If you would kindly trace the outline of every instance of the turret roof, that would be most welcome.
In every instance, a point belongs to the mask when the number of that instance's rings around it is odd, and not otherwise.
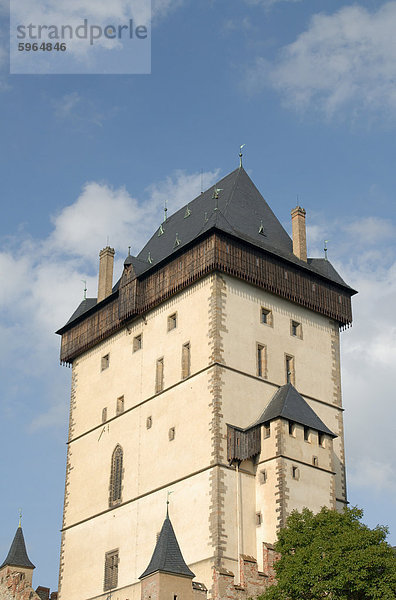
[[[291,383],[288,383],[279,388],[262,414],[260,418],[247,429],[257,426],[275,419],[281,417],[311,428],[320,432],[325,433],[333,437],[337,437],[323,422]]]
[[[164,522],[153,553],[152,557],[148,566],[139,579],[141,579],[158,571],[179,575],[192,578],[195,577],[194,573],[190,570],[184,560],[171,522],[168,515],[168,513]]]
[[[14,538],[7,556],[0,569],[6,566],[21,567],[34,569],[35,567],[29,559],[27,554],[26,547],[22,530],[22,526],[19,526],[15,534]]]

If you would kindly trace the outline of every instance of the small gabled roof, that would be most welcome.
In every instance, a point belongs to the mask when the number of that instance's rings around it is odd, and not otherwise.
[[[252,425],[249,428],[257,426],[280,417],[300,424],[328,435],[334,438],[337,437],[323,422],[291,383],[288,383],[279,388],[273,397],[265,410],[259,419]]]
[[[29,568],[34,569],[35,567],[28,557],[22,529],[20,525],[17,530],[7,556],[0,569],[6,566],[19,567]]]
[[[139,579],[141,579],[159,571],[183,576],[192,578],[196,575],[190,570],[185,562],[175,535],[168,513],[164,522],[153,553],[152,557],[148,566]]]

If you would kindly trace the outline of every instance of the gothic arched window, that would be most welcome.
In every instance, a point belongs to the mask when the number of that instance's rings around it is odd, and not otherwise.
[[[123,468],[123,451],[121,446],[117,445],[113,452],[112,456],[111,465],[110,488],[109,506],[120,503],[122,499],[122,490]]]

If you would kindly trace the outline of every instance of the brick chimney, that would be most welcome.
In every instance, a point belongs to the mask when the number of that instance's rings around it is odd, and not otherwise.
[[[307,254],[306,231],[305,219],[306,213],[305,209],[298,206],[291,211],[292,221],[293,253],[300,259],[307,262]]]
[[[99,268],[98,293],[97,301],[99,302],[107,297],[112,293],[113,271],[115,250],[107,246],[101,251],[99,255],[100,259]]]

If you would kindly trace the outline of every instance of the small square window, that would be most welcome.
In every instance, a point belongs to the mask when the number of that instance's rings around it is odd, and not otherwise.
[[[291,326],[290,332],[293,337],[298,337],[296,338],[302,339],[302,327],[301,323],[297,322],[298,321],[291,320],[291,323],[290,328]]]
[[[261,526],[262,522],[262,516],[261,512],[257,512],[256,515],[256,526]]]
[[[175,313],[169,316],[168,315],[167,324],[167,330],[170,331],[176,328],[177,326],[177,313]]]
[[[104,407],[102,410],[102,423],[106,422],[107,420],[107,407]]]
[[[273,322],[272,311],[269,309],[263,307],[262,306],[260,316],[261,314],[261,323],[264,324],[271,326],[273,325]]]
[[[264,469],[260,471],[260,484],[265,484],[267,481],[267,471]]]
[[[169,429],[168,435],[169,441],[173,441],[175,438],[175,427],[173,427]]]
[[[133,352],[135,352],[141,349],[142,347],[142,334],[139,334],[133,338]]]
[[[264,438],[269,438],[270,436],[270,422],[266,422],[264,425]]]
[[[312,462],[313,466],[318,466],[318,458],[317,456],[313,456],[312,458]]]
[[[146,423],[146,428],[149,429],[152,427],[152,418],[150,415],[148,418],[147,416]]]
[[[300,469],[296,466],[292,466],[292,478],[296,480],[298,480],[300,475],[299,470]]]
[[[307,442],[311,441],[310,440],[309,434],[310,432],[309,427],[305,426],[304,427],[304,440]]]
[[[124,396],[120,396],[122,397],[117,398],[116,411],[116,415],[119,415],[124,412]]]
[[[101,372],[109,367],[109,354],[107,354],[101,358]]]

